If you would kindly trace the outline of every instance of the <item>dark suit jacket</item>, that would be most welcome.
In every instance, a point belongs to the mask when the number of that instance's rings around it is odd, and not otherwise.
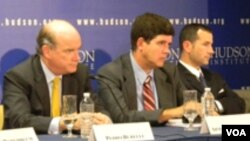
[[[4,93],[3,99],[3,103],[5,107],[6,128],[10,128],[29,127],[29,126],[33,127],[37,133],[48,133],[48,128],[52,119],[50,116],[50,106],[49,89],[46,80],[45,75],[42,69],[39,56],[35,55],[21,64],[17,66],[5,74],[4,81],[3,93]],[[79,103],[83,96],[83,92],[91,91],[89,76],[87,67],[81,64],[79,64],[76,72],[68,75],[63,75],[62,80],[62,94],[77,94],[77,107],[79,107]],[[92,95],[96,102],[96,111],[101,111],[106,112],[99,104],[96,98]]]
[[[137,111],[137,102],[136,83],[132,66],[130,58],[129,53],[119,57],[119,58],[108,64],[102,67],[98,72],[98,76],[101,78],[99,90],[99,95],[102,99],[104,103],[105,107],[109,112],[113,121],[116,122],[131,122],[150,121],[152,125],[156,123],[163,109],[172,108],[178,106],[182,104],[182,94],[183,86],[179,80],[178,74],[175,67],[171,64],[167,63],[162,68],[154,70],[154,77],[158,96],[159,104],[160,109],[153,111]]]
[[[214,95],[216,100],[218,100],[222,105],[224,109],[224,112],[220,114],[229,114],[244,113],[245,109],[245,104],[244,100],[231,90],[223,79],[220,75],[207,69],[203,68],[202,67],[202,71],[204,75],[206,82],[206,83],[211,89],[211,91]],[[202,85],[195,76],[180,63],[179,62],[177,66],[180,74],[181,79],[187,89],[196,89],[198,92],[198,99],[200,100],[201,97],[204,91],[204,89]]]

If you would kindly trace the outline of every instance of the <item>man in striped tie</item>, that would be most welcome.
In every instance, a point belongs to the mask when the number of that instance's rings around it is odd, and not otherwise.
[[[98,75],[101,79],[100,84],[99,95],[103,100],[105,107],[109,111],[114,122],[128,122],[149,121],[153,125],[160,125],[172,118],[181,117],[183,112],[181,105],[182,101],[182,94],[183,86],[179,80],[178,74],[176,71],[175,65],[165,62],[170,53],[170,46],[171,46],[174,34],[174,29],[169,20],[159,15],[152,13],[144,13],[136,18],[132,26],[131,33],[131,52],[122,55],[111,63],[105,65],[98,71]]]

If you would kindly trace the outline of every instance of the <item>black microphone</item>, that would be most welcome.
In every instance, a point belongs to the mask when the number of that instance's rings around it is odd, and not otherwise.
[[[111,87],[106,81],[102,79],[98,76],[90,74],[89,77],[91,79],[97,80],[101,82],[103,82],[103,84],[105,84],[108,88],[110,91],[113,98],[118,106],[122,113],[122,115],[124,118],[125,120],[127,116],[126,115],[122,107],[118,101],[117,98],[114,93],[112,88]],[[126,119],[125,121],[127,121]]]

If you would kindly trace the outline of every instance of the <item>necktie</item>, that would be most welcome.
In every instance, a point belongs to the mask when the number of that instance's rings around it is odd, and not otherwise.
[[[52,111],[52,117],[55,117],[60,116],[60,92],[59,87],[60,83],[60,79],[59,77],[55,77],[53,81],[52,94],[52,109],[51,107]]]
[[[144,108],[144,109],[148,111],[155,110],[155,101],[152,89],[151,90],[150,82],[151,78],[152,77],[148,76],[145,81],[143,85],[143,94],[144,102],[143,100]]]
[[[199,79],[201,83],[204,88],[207,86],[204,76],[202,72],[200,72],[200,74]]]

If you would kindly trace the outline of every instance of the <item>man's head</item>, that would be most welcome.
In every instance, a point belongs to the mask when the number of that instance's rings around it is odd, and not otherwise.
[[[172,42],[174,34],[174,29],[172,25],[169,21],[169,20],[161,16],[151,13],[145,13],[145,14],[138,16],[135,20],[132,26],[131,33],[131,38],[132,50],[136,59],[138,64],[144,69],[150,69],[159,67],[163,66],[167,56],[168,56],[170,52],[169,48]]]
[[[180,59],[186,63],[196,68],[200,68],[200,66],[207,65],[209,64],[209,61],[214,53],[213,46],[212,48],[213,42],[213,33],[211,29],[208,26],[200,24],[190,24],[185,26],[184,26],[180,33],[179,40],[181,57]]]
[[[62,20],[54,20],[49,23],[43,26],[39,33],[37,37],[37,43],[38,45],[37,52],[41,57],[44,62],[47,66],[55,75],[59,75],[71,73],[75,72],[80,59],[79,55],[79,51],[82,45],[81,40],[80,34],[79,33],[69,22]]]

